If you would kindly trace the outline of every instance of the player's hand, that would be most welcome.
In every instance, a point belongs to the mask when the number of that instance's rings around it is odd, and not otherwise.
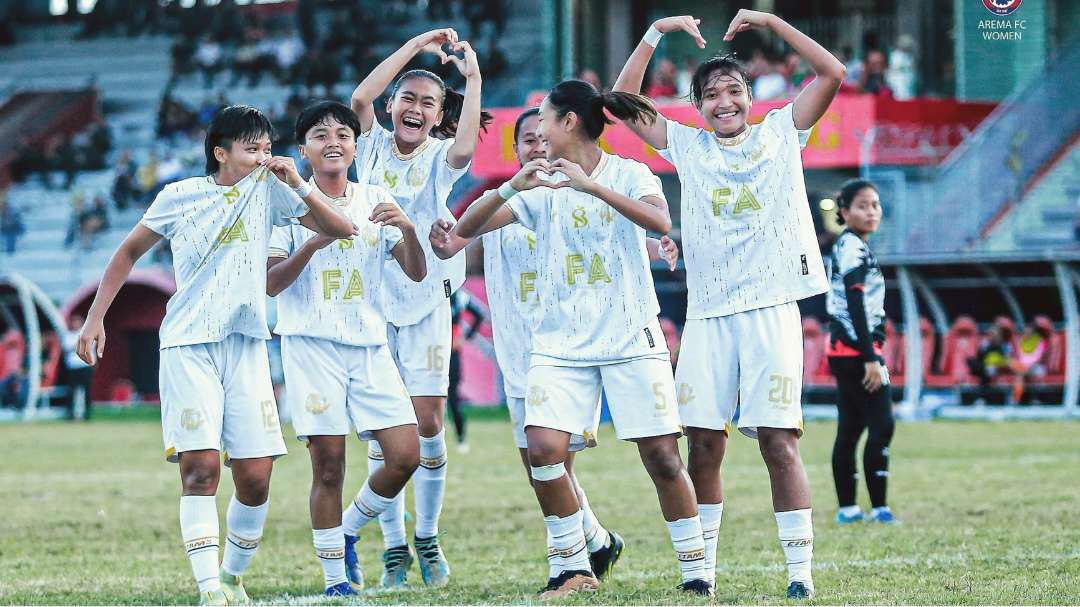
[[[674,16],[661,19],[653,23],[653,27],[662,33],[668,33],[678,31],[685,31],[694,39],[698,47],[702,49],[706,48],[706,42],[699,30],[700,19],[696,19],[692,16],[687,15],[683,16]]]
[[[438,218],[432,225],[429,234],[429,241],[434,252],[441,258],[445,255],[449,255],[450,233],[455,224],[451,221],[443,218]]]
[[[80,359],[90,365],[95,365],[98,359],[103,358],[106,337],[102,321],[94,321],[88,318],[80,332],[76,346],[76,353]]]
[[[678,246],[675,241],[665,234],[659,241],[659,249],[660,257],[668,262],[669,270],[675,271],[680,252]]]
[[[277,178],[291,187],[298,187],[304,182],[296,167],[293,158],[286,156],[276,156],[264,160],[261,164],[272,172]]]
[[[317,250],[320,250],[340,239],[334,237],[321,234],[317,234],[307,242],[312,246]]]
[[[552,164],[543,158],[530,161],[524,165],[509,181],[511,187],[520,192],[538,187],[559,187],[547,179],[543,179],[542,176],[550,176],[553,170]]]
[[[875,392],[880,389],[883,383],[883,369],[880,361],[871,361],[865,363],[865,374],[862,383],[864,389],[871,393]]]
[[[755,29],[766,29],[770,27],[770,21],[773,17],[773,15],[763,12],[744,9],[740,9],[730,24],[723,38],[724,41],[732,41],[736,34]]]
[[[564,159],[559,159],[551,164],[551,170],[560,172],[568,179],[555,185],[558,187],[571,187],[579,191],[587,192],[594,182],[584,171],[579,165],[571,161]]]
[[[447,61],[447,54],[443,49],[444,45],[455,45],[458,41],[458,34],[453,28],[442,28],[423,33],[413,39],[419,48],[419,52],[424,52],[433,54],[439,57],[441,62],[445,64]]]
[[[414,226],[408,217],[400,207],[396,204],[388,202],[382,202],[375,206],[368,220],[383,226],[395,226],[404,232],[409,230],[413,230]]]
[[[454,54],[448,55],[443,61],[443,63],[452,62],[461,74],[466,80],[480,75],[480,70],[476,54],[468,41],[461,41],[451,46],[452,50],[462,52],[463,56],[459,57]]]

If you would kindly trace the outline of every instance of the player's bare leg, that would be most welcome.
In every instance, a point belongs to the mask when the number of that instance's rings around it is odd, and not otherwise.
[[[427,585],[442,586],[449,582],[450,570],[438,540],[438,524],[444,500],[447,462],[444,423],[446,411],[446,398],[441,396],[413,396],[412,400],[417,419],[420,438],[420,466],[414,478],[414,490],[416,521],[414,541],[423,580]]]
[[[715,570],[718,535],[721,524],[723,509],[723,500],[721,466],[726,450],[728,436],[726,431],[703,428],[686,427],[689,448],[687,464],[688,472],[695,489],[705,545],[705,569],[709,580],[715,584]]]
[[[528,460],[531,482],[543,514],[548,533],[548,546],[549,578],[547,586],[541,591],[541,598],[558,598],[582,590],[595,590],[599,584],[593,573],[587,556],[586,543],[582,523],[582,515],[575,485],[566,470],[570,438],[568,433],[548,428],[532,426],[526,428]]]
[[[195,579],[199,587],[200,605],[226,605],[227,600],[221,586],[218,568],[219,550],[219,522],[215,497],[220,477],[220,451],[213,449],[179,452],[179,468],[182,486],[182,495],[180,499],[180,524],[182,536]]]
[[[342,526],[342,513],[341,509],[346,460],[346,437],[342,435],[314,435],[308,437],[308,449],[312,467],[312,481],[309,499],[309,507],[315,551],[324,571],[324,592],[331,596],[348,596],[356,594],[347,578],[345,563],[345,541]]]
[[[809,483],[798,448],[798,433],[791,429],[758,427],[759,449],[769,471],[773,503],[780,539],[788,566],[789,596],[795,586],[801,585],[807,596],[813,597],[813,584],[811,574],[811,566],[813,543],[813,534]]]

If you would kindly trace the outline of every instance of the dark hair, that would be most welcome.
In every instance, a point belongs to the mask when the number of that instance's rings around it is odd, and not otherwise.
[[[212,175],[218,172],[221,166],[214,155],[214,148],[220,146],[228,150],[233,142],[253,142],[261,136],[266,135],[273,138],[274,132],[272,125],[265,115],[259,110],[250,106],[242,105],[231,105],[217,111],[208,125],[204,145],[206,161],[206,174]]]
[[[295,139],[300,144],[305,144],[307,132],[317,125],[327,123],[331,120],[335,120],[341,124],[352,129],[355,138],[361,133],[362,129],[358,117],[350,108],[339,102],[326,100],[314,103],[304,108],[297,117],[295,124]]]
[[[697,108],[701,106],[703,91],[713,73],[718,71],[722,74],[738,74],[746,87],[748,94],[752,96],[752,91],[749,84],[750,80],[745,67],[732,52],[724,55],[716,55],[702,63],[696,69],[692,79],[691,92],[691,101]]]
[[[872,189],[876,192],[880,192],[874,183],[867,180],[859,179],[851,179],[843,184],[837,197],[837,211],[836,220],[838,224],[842,225],[845,223],[843,217],[839,212],[840,209],[849,209],[856,195],[862,190],[866,188]]]
[[[613,123],[604,112],[605,109],[618,119],[653,122],[657,116],[657,112],[650,99],[640,95],[621,92],[600,92],[591,84],[581,80],[566,80],[553,87],[548,96],[548,102],[560,117],[574,111],[580,119],[586,134],[592,140],[597,140],[603,132],[605,125]]]
[[[425,78],[437,84],[443,95],[441,110],[443,114],[442,121],[432,129],[432,134],[441,139],[451,138],[455,136],[463,105],[464,98],[462,94],[447,88],[443,79],[436,74],[427,70],[415,69],[406,72],[400,76],[393,86],[391,97],[395,96],[402,84],[407,80]],[[486,132],[488,126],[494,119],[493,115],[485,111],[481,111],[481,128]]]
[[[513,135],[513,140],[516,144],[523,123],[529,118],[533,116],[537,116],[539,113],[539,107],[533,107],[520,114],[515,123]]]

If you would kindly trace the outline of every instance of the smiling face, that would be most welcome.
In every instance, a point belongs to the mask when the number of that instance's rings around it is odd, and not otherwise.
[[[220,166],[218,173],[222,178],[242,178],[253,171],[265,160],[271,158],[271,141],[268,133],[264,133],[249,141],[231,141],[229,147],[215,146],[214,154]]]
[[[698,108],[706,123],[718,136],[727,137],[737,135],[745,129],[752,100],[749,88],[738,72],[715,70],[706,77],[702,90],[700,104]]]
[[[522,165],[533,160],[546,157],[547,148],[546,143],[538,134],[539,120],[538,116],[534,115],[529,117],[522,121],[518,135],[513,147],[518,161]]]
[[[882,211],[878,192],[873,187],[864,187],[855,194],[849,207],[840,210],[845,223],[853,231],[862,235],[871,234],[877,230],[881,222]]]
[[[313,172],[317,174],[347,172],[355,157],[356,147],[356,135],[350,127],[341,123],[331,115],[327,117],[309,129],[305,135],[304,142],[299,147],[302,156],[310,161]]]
[[[579,137],[574,133],[578,120],[577,115],[573,112],[569,112],[564,116],[559,116],[557,111],[552,105],[549,98],[545,97],[540,107],[540,111],[537,117],[537,133],[538,137],[546,149],[546,159],[553,161],[566,156],[566,151],[578,143]]]
[[[388,104],[388,110],[391,116],[395,138],[403,143],[414,146],[426,140],[432,128],[442,120],[443,89],[435,82],[426,77],[411,77],[402,82]]]

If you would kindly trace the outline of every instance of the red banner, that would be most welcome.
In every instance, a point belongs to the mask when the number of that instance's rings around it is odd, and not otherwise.
[[[863,142],[872,128],[877,127],[870,150],[872,163],[907,164],[925,164],[937,162],[984,118],[994,108],[993,104],[956,102],[951,100],[915,100],[902,102],[865,95],[839,95],[813,130],[803,154],[805,169],[858,167]],[[479,178],[506,178],[516,173],[518,166],[512,147],[514,124],[523,108],[491,109],[495,119],[482,137],[475,155],[472,171]],[[646,163],[654,172],[673,173],[674,168],[620,122],[607,127],[599,143],[605,151]],[[692,126],[704,126],[703,118],[691,104],[685,103],[658,107],[664,117]],[[760,122],[768,111],[786,105],[786,100],[753,103],[750,119],[752,123]]]

